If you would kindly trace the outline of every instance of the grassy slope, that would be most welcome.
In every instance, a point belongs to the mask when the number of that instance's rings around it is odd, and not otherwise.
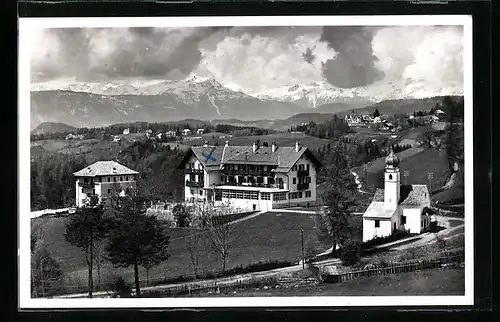
[[[390,275],[358,278],[347,282],[335,284],[321,284],[317,286],[308,286],[295,288],[281,289],[257,290],[238,292],[229,296],[242,296],[248,297],[255,296],[402,296],[445,295],[464,295],[465,287],[464,268],[455,268],[453,269],[435,269]],[[228,296],[222,293],[217,296]],[[200,296],[210,296],[206,294],[200,294]],[[213,297],[218,295],[212,294]]]
[[[281,215],[274,213],[267,213],[237,224],[238,231],[242,233],[228,259],[227,268],[268,260],[283,260],[296,261],[300,259],[301,249],[300,228],[304,229],[304,235],[305,245],[310,241],[318,245],[314,228],[314,220],[312,215],[286,213]],[[65,283],[86,286],[87,270],[83,253],[77,248],[67,243],[64,238],[66,218],[38,218],[32,220],[32,224],[37,223],[43,223],[44,242],[55,259],[59,262],[66,277]],[[177,238],[196,231],[195,229],[172,229],[171,234],[172,241],[169,247],[171,257],[157,267],[153,268],[149,273],[150,280],[193,273],[188,253],[185,248],[186,240],[181,238]],[[220,268],[220,262],[217,256],[210,252],[208,240],[204,240],[205,247],[200,253],[200,270],[215,271]],[[106,264],[102,274],[102,283],[107,282],[115,275],[121,275],[129,281],[133,281],[133,268],[114,268],[110,264]],[[145,279],[146,275],[145,271],[141,269],[141,279]]]
[[[441,186],[445,183],[448,166],[445,152],[429,148],[420,148],[414,147],[397,154],[401,158],[400,169],[402,172],[407,170],[409,171],[408,184],[428,184],[427,173],[431,171],[434,175],[433,184],[433,189]],[[370,185],[376,185],[380,188],[383,183],[383,173],[385,165],[385,156],[369,163],[367,173]],[[365,176],[365,172],[362,166],[353,170],[363,179]],[[401,183],[405,182],[404,176],[401,176]]]
[[[271,144],[272,142],[276,142],[278,146],[293,146],[297,140],[302,146],[306,146],[311,149],[315,149],[329,142],[325,139],[321,139],[309,136],[302,133],[286,133],[280,133],[258,136],[246,136],[217,139],[219,145],[224,145],[226,140],[228,140],[230,145],[236,146],[239,145],[250,145],[257,140]],[[189,141],[185,141],[182,143],[191,146],[198,145],[202,145],[207,140],[211,144],[215,143],[214,139],[208,138]]]

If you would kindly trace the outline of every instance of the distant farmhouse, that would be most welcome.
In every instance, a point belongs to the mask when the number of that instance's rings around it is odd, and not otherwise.
[[[400,184],[400,179],[399,160],[392,150],[386,159],[385,174],[385,185],[384,189],[377,189],[372,201],[363,216],[363,241],[367,241],[377,237],[382,237],[390,235],[394,230],[408,230],[412,233],[420,233],[430,225],[429,209],[430,205],[430,195],[426,185],[410,185],[406,186]]]
[[[128,168],[114,161],[98,161],[77,172],[73,173],[76,178],[76,206],[79,207],[83,206],[85,200],[89,194],[97,194],[101,200],[109,203],[111,197],[118,195],[122,197],[136,190],[136,180],[139,173]]]
[[[344,120],[350,126],[357,125],[365,123],[364,122],[362,117],[354,113],[352,113],[346,115]]]
[[[77,135],[72,133],[68,133],[70,134],[66,135],[65,139],[68,140],[76,139],[80,140],[84,139],[84,135]]]
[[[189,129],[184,129],[182,132],[182,133],[184,136],[191,135],[191,130]]]
[[[127,128],[123,130],[123,134],[125,135],[130,133],[130,129],[128,128]]]
[[[212,202],[216,205],[222,203],[229,202],[233,207],[248,211],[257,210],[261,211],[292,206],[304,206],[313,205],[316,201],[316,174],[321,164],[307,147],[301,147],[297,141],[294,147],[278,147],[275,142],[270,146],[259,146],[258,142],[250,146],[230,146],[227,140],[225,146],[210,146],[206,144],[200,147],[192,147],[186,155],[179,168],[185,170],[185,200],[189,202],[198,201]]]
[[[166,136],[169,137],[175,137],[177,135],[176,132],[177,131],[168,131],[167,133],[166,131]]]
[[[196,133],[200,135],[200,134],[204,134],[204,129],[200,128],[201,129],[197,129]]]

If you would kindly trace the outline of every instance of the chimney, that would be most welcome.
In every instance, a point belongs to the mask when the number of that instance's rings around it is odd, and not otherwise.
[[[257,143],[258,142],[254,142],[253,145],[253,152],[256,152],[257,148],[258,148]]]
[[[207,147],[208,147],[208,141],[205,141],[204,145],[202,146]]]
[[[225,142],[225,146],[229,146],[229,141],[226,140]]]
[[[301,148],[299,143],[297,142],[299,141],[296,141],[295,146],[295,152],[299,152],[299,151]]]
[[[271,146],[272,152],[273,154],[276,150],[276,142],[273,142]]]

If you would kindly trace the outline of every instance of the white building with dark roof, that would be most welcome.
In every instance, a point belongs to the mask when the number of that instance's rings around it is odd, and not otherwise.
[[[76,206],[79,207],[83,206],[85,200],[91,193],[99,196],[101,200],[107,201],[112,197],[118,195],[123,196],[136,190],[136,180],[139,173],[124,166],[114,161],[98,161],[77,172],[73,173],[76,178]]]
[[[321,164],[307,147],[301,147],[298,142],[292,147],[279,147],[274,143],[269,146],[259,146],[256,142],[251,146],[230,146],[226,140],[225,146],[210,146],[206,144],[200,147],[192,147],[188,152],[179,167],[185,170],[185,200],[189,202],[200,201],[217,203],[230,202],[233,207],[242,210],[257,210],[261,211],[292,206],[312,206],[316,201],[316,174]]]
[[[408,230],[412,233],[420,233],[430,225],[430,218],[427,212],[430,206],[430,194],[427,186],[419,184],[411,185],[401,185],[400,180],[399,160],[392,150],[386,159],[384,189],[377,189],[372,201],[363,216],[363,242],[367,241],[377,237],[382,237],[391,235],[394,230]]]

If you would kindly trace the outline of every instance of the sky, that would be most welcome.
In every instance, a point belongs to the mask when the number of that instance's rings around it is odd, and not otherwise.
[[[463,28],[459,26],[400,26],[378,27],[348,26],[307,27],[201,27],[167,28],[81,28],[37,29],[32,33],[31,68],[31,83],[41,83],[59,80],[63,82],[102,82],[132,80],[184,79],[194,74],[214,78],[230,88],[258,92],[280,87],[322,81],[341,88],[368,86],[374,83],[395,82],[403,83],[422,82],[444,87],[449,83],[463,83]]]

